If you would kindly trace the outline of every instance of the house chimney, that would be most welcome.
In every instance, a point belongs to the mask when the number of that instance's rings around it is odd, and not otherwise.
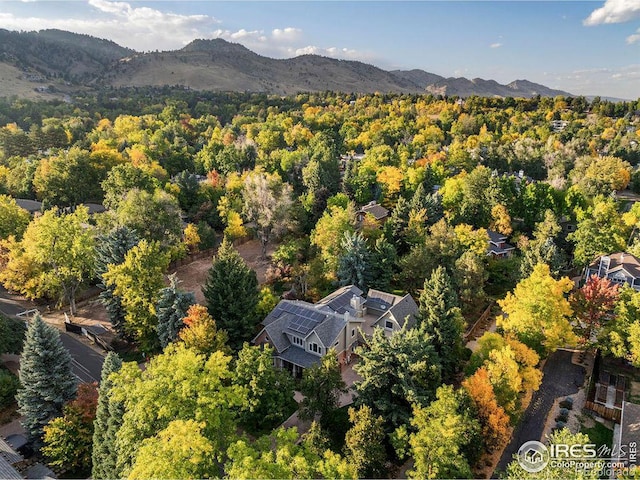
[[[609,256],[605,256],[603,255],[600,260],[600,262],[598,272],[598,277],[602,278],[606,276],[609,268],[610,266],[610,258]]]
[[[354,294],[350,300],[350,304],[351,308],[355,311],[356,317],[357,318],[361,318],[364,316],[364,312],[363,299],[359,296]]]

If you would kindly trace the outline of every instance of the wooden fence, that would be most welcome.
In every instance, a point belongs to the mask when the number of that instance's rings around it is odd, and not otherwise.
[[[168,271],[173,272],[178,268],[204,258],[212,258],[217,249],[215,248],[211,248],[206,250],[201,251],[191,254],[179,259],[172,261],[169,266]]]
[[[477,339],[485,331],[488,326],[489,322],[488,321],[491,314],[491,310],[495,302],[491,302],[481,315],[471,327],[464,335],[464,343]]]
[[[621,415],[622,411],[620,409],[607,407],[604,405],[587,400],[585,402],[584,409],[588,410],[607,420],[611,420],[619,424],[621,420]]]

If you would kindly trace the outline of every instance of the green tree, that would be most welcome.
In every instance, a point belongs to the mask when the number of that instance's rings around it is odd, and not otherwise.
[[[100,201],[102,197],[102,191],[99,184],[106,177],[106,171],[116,164],[106,165],[96,165],[93,161],[90,153],[77,147],[73,147],[67,151],[63,151],[57,155],[41,160],[35,172],[33,183],[38,198],[48,205],[66,206],[78,204],[89,201]],[[109,156],[102,159],[109,162]]]
[[[201,433],[210,443],[213,448],[211,455],[220,462],[228,446],[233,441],[236,430],[235,411],[245,404],[247,391],[242,387],[231,384],[232,373],[229,367],[231,358],[218,351],[207,357],[179,343],[169,345],[163,353],[153,358],[142,372],[135,363],[124,364],[121,370],[113,375],[113,398],[124,403],[124,415],[116,438],[117,465],[120,476],[128,476],[131,472],[140,449],[145,439],[153,438],[168,427],[170,423],[179,420],[204,423]]]
[[[17,354],[21,352],[23,345],[26,330],[24,322],[15,318],[5,316],[0,313],[0,354],[9,353]]]
[[[370,253],[365,240],[360,232],[351,233],[345,232],[341,242],[341,253],[339,257],[337,275],[341,285],[354,285],[359,288],[364,292],[368,291],[368,287],[372,276],[371,268],[372,266]]]
[[[62,343],[57,329],[45,323],[37,313],[27,329],[24,345],[21,355],[21,365],[19,376],[22,387],[18,391],[16,397],[19,407],[19,411],[23,418],[22,423],[30,440],[38,447],[42,445],[43,428],[54,418],[62,414],[63,405],[76,395],[76,379],[71,370],[71,356]]]
[[[385,472],[386,452],[384,447],[385,435],[383,417],[375,417],[370,407],[363,405],[359,409],[349,408],[349,419],[352,425],[345,435],[345,458],[357,469],[358,477],[363,478],[384,478]]]
[[[102,368],[100,386],[98,392],[98,401],[94,426],[92,453],[92,469],[91,476],[95,479],[106,479],[119,478],[119,474],[116,468],[116,453],[114,432],[109,430],[109,423],[118,420],[111,415],[115,412],[115,401],[112,396],[113,381],[111,377],[111,373],[118,372],[122,367],[122,360],[115,352],[109,352],[105,358]]]
[[[142,443],[137,454],[132,468],[127,478],[132,479],[166,479],[213,478],[218,476],[214,445],[203,433],[205,423],[192,420],[176,420],[170,422],[167,427],[154,436],[146,439]]]
[[[99,297],[107,312],[109,320],[118,334],[126,338],[125,323],[126,312],[122,304],[121,298],[114,294],[115,285],[106,286],[102,277],[107,271],[109,265],[119,265],[124,262],[127,252],[137,245],[139,241],[137,234],[131,229],[127,227],[117,227],[107,234],[98,237],[96,243],[96,273],[100,276],[101,281],[97,286],[102,289]]]
[[[104,205],[108,208],[116,210],[119,204],[126,196],[130,190],[137,189],[152,194],[158,186],[157,180],[147,172],[129,163],[126,163],[112,168],[107,175],[101,186],[104,192]]]
[[[334,423],[335,412],[339,407],[340,395],[346,391],[346,386],[342,378],[340,366],[335,351],[329,350],[319,362],[304,370],[302,379],[299,389],[305,397],[300,404],[299,414],[300,418],[312,420],[317,418],[322,428],[330,428]]]
[[[95,257],[93,229],[90,225],[87,207],[78,207],[74,213],[64,214],[55,209],[49,210],[32,222],[26,230],[21,244],[26,257],[36,265],[38,273],[31,281],[23,286],[22,292],[33,299],[45,295],[58,296],[60,300],[68,302],[72,316],[76,312],[75,295],[81,285],[93,277]]]
[[[635,366],[640,366],[640,292],[635,291],[633,288],[626,286],[620,290],[618,300],[614,310],[614,317],[604,327],[598,339],[598,344],[605,352],[610,353],[615,356],[626,360]]]
[[[29,212],[18,206],[14,199],[6,195],[0,195],[0,240],[6,239],[11,235],[20,240],[31,220]]]
[[[273,364],[273,349],[268,346],[264,348],[257,346],[251,346],[246,343],[239,352],[235,365],[234,383],[246,388],[248,392],[247,404],[240,414],[239,420],[241,425],[253,433],[269,431],[283,422],[296,410],[297,405],[294,399],[294,384],[293,379],[287,372],[277,368]]]
[[[507,333],[512,333],[525,344],[537,351],[547,354],[562,346],[574,344],[576,339],[569,321],[572,311],[568,301],[564,296],[573,288],[573,284],[567,277],[557,281],[551,277],[549,267],[545,264],[538,264],[529,277],[519,282],[514,291],[498,302],[504,313],[497,318],[498,325]]]
[[[430,278],[425,281],[423,291],[420,297],[419,306],[418,324],[420,329],[431,338],[432,344],[437,354],[439,362],[442,368],[442,379],[450,382],[458,369],[463,347],[462,337],[464,329],[464,320],[461,315],[458,305],[458,300],[448,275],[443,267],[439,266],[432,273]]]
[[[319,248],[321,252],[321,256],[325,264],[327,272],[333,275],[337,268],[340,249],[340,244],[345,232],[353,232],[355,221],[355,209],[353,204],[349,203],[346,209],[339,206],[330,206],[318,221],[314,229],[311,234],[311,243]]]
[[[126,226],[134,230],[140,237],[149,241],[156,241],[165,247],[178,245],[181,241],[182,231],[181,211],[175,197],[162,190],[158,189],[151,193],[141,190],[134,189],[129,191],[119,203],[115,212],[116,221],[119,226]]]
[[[434,397],[436,389],[441,383],[441,368],[438,362],[438,356],[432,344],[432,339],[419,328],[396,331],[390,336],[386,335],[383,329],[375,329],[373,335],[367,339],[365,346],[356,349],[361,361],[354,366],[355,371],[363,378],[355,384],[358,394],[357,405],[366,405],[372,408],[374,415],[381,415],[385,421],[385,428],[388,433],[399,426],[408,424],[411,415],[412,405],[426,406]]]
[[[266,258],[267,245],[273,236],[278,236],[290,229],[291,225],[292,190],[290,185],[283,183],[277,174],[269,174],[256,171],[248,174],[244,181],[243,197],[245,201],[244,212],[249,220],[255,223],[257,232],[262,248],[262,257]]]
[[[229,345],[236,351],[240,349],[244,341],[250,340],[256,326],[256,320],[255,311],[258,300],[258,284],[255,272],[249,268],[230,242],[225,240],[220,246],[213,262],[202,290],[210,313],[216,320],[218,327],[225,330],[229,336]]]
[[[376,240],[374,247],[371,253],[370,268],[370,274],[369,287],[383,291],[388,291],[390,287],[393,276],[396,269],[396,263],[398,259],[395,246],[382,237]]]
[[[287,429],[279,428],[270,436],[259,437],[254,443],[245,439],[237,441],[231,445],[227,452],[228,460],[225,464],[225,471],[230,478],[245,480],[258,478],[267,479],[326,478],[345,479],[357,479],[357,473],[355,467],[346,460],[329,450],[319,452],[307,442],[298,445],[298,435],[296,429]]]
[[[63,408],[63,416],[54,418],[44,428],[43,446],[41,450],[49,465],[77,473],[87,473],[91,470],[92,452],[92,439],[94,431],[93,425],[96,413],[96,408],[98,396],[95,383],[93,384],[80,384],[76,399],[66,404]]]
[[[409,474],[410,478],[434,479],[439,478],[471,478],[472,475],[468,460],[463,453],[466,443],[477,437],[479,427],[476,420],[472,419],[460,412],[461,404],[459,396],[451,386],[441,386],[436,393],[436,399],[427,407],[415,407],[411,424],[416,431],[409,438],[410,449],[414,462],[414,468]]]
[[[187,312],[190,306],[196,303],[194,292],[185,292],[178,290],[178,285],[180,281],[175,273],[169,276],[170,285],[159,292],[159,299],[156,308],[158,320],[157,329],[158,337],[161,347],[163,348],[176,339],[180,330],[184,325],[183,319],[187,316]]]
[[[140,345],[144,352],[153,352],[158,346],[156,308],[160,290],[163,286],[163,275],[169,264],[169,258],[167,254],[162,252],[159,243],[142,240],[137,245],[127,252],[124,262],[118,265],[110,264],[103,276],[103,280],[107,286],[113,286],[115,295],[119,296],[126,313],[125,318],[125,329]]]
[[[586,210],[579,210],[577,215],[578,221],[576,231],[569,234],[567,238],[575,244],[574,260],[577,265],[584,266],[591,262],[599,255],[625,250],[628,233],[628,228],[624,223],[618,211],[614,200],[610,198],[597,197],[592,207]]]

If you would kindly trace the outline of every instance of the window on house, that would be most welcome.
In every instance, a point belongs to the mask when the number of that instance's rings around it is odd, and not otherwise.
[[[386,320],[385,323],[385,328],[391,330],[393,330],[394,326],[392,321],[388,320]]]
[[[303,345],[303,340],[301,338],[297,337],[293,336],[295,337],[292,337],[292,340],[294,344],[301,346]]]
[[[317,343],[310,343],[309,348],[312,352],[317,353],[319,353],[319,347]]]
[[[351,337],[353,338],[355,335],[355,329],[352,329],[351,332]]]

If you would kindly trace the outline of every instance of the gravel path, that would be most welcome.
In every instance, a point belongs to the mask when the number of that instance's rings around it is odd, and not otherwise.
[[[571,363],[572,351],[557,350],[548,357],[543,370],[544,376],[539,390],[535,392],[530,403],[519,424],[514,431],[511,441],[504,451],[492,478],[498,478],[498,473],[504,471],[522,444],[531,440],[540,440],[544,429],[547,416],[553,405],[556,398],[575,394],[584,383],[585,375],[584,367]]]

